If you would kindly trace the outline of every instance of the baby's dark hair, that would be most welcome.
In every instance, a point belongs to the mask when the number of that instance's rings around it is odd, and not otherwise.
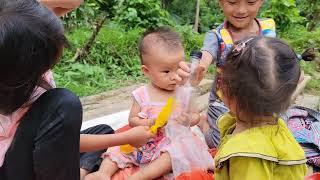
[[[64,31],[63,26],[59,18],[49,10],[41,5],[36,0],[1,0],[0,7],[0,55],[1,59],[0,64],[0,114],[10,114],[26,103],[30,98],[36,87],[41,85],[43,83],[42,76],[45,72],[52,68],[58,61],[63,51],[63,47],[67,45],[67,41],[64,35]]]
[[[259,37],[253,37],[236,43],[227,56],[225,65],[222,71],[222,87],[223,95],[236,101],[236,114],[239,118],[239,114],[252,118],[251,121],[259,120],[259,117],[269,116],[273,116],[286,110],[290,104],[292,95],[295,90],[299,80],[300,74],[300,67],[298,63],[298,58],[295,52],[286,44],[280,40],[275,38]]]
[[[174,51],[178,48],[183,48],[182,41],[179,34],[171,29],[170,27],[162,26],[163,27],[159,27],[152,29],[150,29],[144,32],[138,44],[139,56],[140,56],[141,64],[145,64],[144,63],[142,55],[147,54],[149,49],[153,46],[158,45],[164,46],[166,48],[170,51]]]

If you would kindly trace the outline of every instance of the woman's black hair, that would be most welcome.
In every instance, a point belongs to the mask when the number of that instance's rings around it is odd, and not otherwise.
[[[59,18],[52,12],[34,0],[1,0],[0,7],[0,114],[10,114],[27,103],[35,89],[43,83],[43,74],[53,67],[58,61],[63,51],[63,47],[67,45],[67,41],[64,35],[64,31],[63,26]]]

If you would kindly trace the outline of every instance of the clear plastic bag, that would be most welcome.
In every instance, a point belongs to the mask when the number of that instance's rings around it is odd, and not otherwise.
[[[194,98],[192,94],[193,90],[193,86],[184,86],[178,88],[177,93],[176,100],[178,104],[178,108],[174,114],[168,122],[165,128],[166,135],[170,140],[171,146],[167,150],[170,155],[171,159],[173,173],[174,177],[176,177],[183,173],[190,172],[196,170],[207,170],[213,168],[213,159],[208,150],[208,146],[197,136],[191,131],[190,126],[190,119],[182,123],[175,122],[175,118],[185,112],[187,113],[191,111],[192,103]]]

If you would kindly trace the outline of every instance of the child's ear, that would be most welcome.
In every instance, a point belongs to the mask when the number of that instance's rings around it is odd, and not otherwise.
[[[142,71],[144,75],[148,77],[150,72],[147,66],[146,65],[142,65],[141,68]]]

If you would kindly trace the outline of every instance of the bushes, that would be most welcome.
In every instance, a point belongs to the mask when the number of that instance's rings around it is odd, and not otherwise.
[[[293,30],[289,32],[282,33],[282,38],[286,41],[294,48],[296,52],[301,54],[306,48],[314,47],[316,48],[320,47],[320,29],[316,31],[310,32],[309,32],[303,27],[298,27]],[[300,64],[305,73],[311,75],[312,77],[310,81],[307,85],[306,90],[310,93],[318,95],[320,95],[320,65],[319,52],[318,54],[318,58],[313,62],[306,62],[302,61]]]
[[[129,31],[125,31],[115,24],[110,24],[110,25],[103,27],[96,39],[95,43],[92,47],[89,54],[79,62],[71,62],[70,60],[75,53],[77,48],[81,47],[89,37],[91,34],[90,28],[81,28],[68,32],[67,36],[71,44],[71,48],[65,50],[65,51],[60,64],[54,69],[56,82],[60,86],[69,88],[76,93],[81,96],[98,93],[102,91],[119,87],[135,81],[143,79],[140,69],[140,60],[138,54],[137,43],[144,29],[136,28]],[[175,29],[180,32],[186,48],[186,54],[189,55],[191,50],[201,48],[203,36],[192,32],[192,27],[180,26]]]

